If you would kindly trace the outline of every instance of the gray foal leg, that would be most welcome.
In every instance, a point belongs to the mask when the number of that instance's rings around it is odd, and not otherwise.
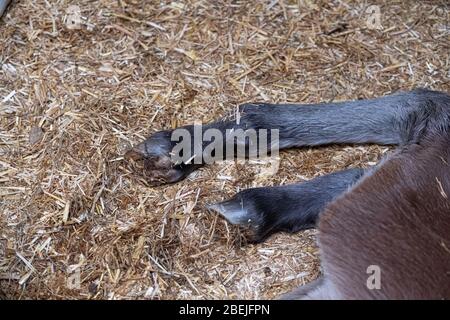
[[[409,92],[401,93],[373,99],[342,102],[303,105],[295,104],[244,104],[239,107],[240,121],[225,119],[203,126],[204,130],[212,128],[220,131],[225,136],[226,129],[279,129],[279,148],[356,143],[403,144],[418,140],[429,125],[429,121],[444,123],[444,119],[436,120],[444,114],[447,116],[447,110],[450,103],[450,97],[443,93],[426,90],[416,90]],[[177,145],[178,141],[171,141],[172,130],[157,132],[127,153],[128,157],[144,161],[148,180],[153,185],[175,182],[181,180],[194,170],[202,166],[202,163],[198,164],[183,163],[179,164],[172,163],[170,155],[173,148]],[[184,129],[194,134],[194,125],[180,127]],[[205,147],[210,142],[205,142],[201,147]],[[195,142],[191,141],[192,147]]]
[[[244,190],[238,193],[232,199],[208,206],[213,210],[218,212],[233,224],[249,227],[252,232],[254,242],[260,242],[275,233],[281,231],[293,233],[305,229],[315,227],[318,218],[326,205],[345,192],[364,175],[364,169],[355,168],[329,174],[301,183],[282,186],[253,188]]]

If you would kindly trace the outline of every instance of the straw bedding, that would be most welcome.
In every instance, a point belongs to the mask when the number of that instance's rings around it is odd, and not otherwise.
[[[247,244],[244,232],[205,209],[207,203],[224,199],[245,188],[284,184],[305,180],[346,167],[361,167],[376,163],[390,148],[375,146],[332,146],[316,149],[289,150],[281,153],[280,169],[276,175],[267,174],[264,161],[220,163],[203,168],[178,184],[154,188],[147,185],[123,158],[124,152],[152,132],[198,121],[208,122],[230,112],[240,103],[260,101],[265,102],[302,103],[367,98],[419,87],[449,91],[450,64],[449,51],[449,9],[446,1],[312,1],[308,0],[208,1],[204,0],[172,1],[110,0],[90,1],[19,0],[12,3],[0,24],[0,294],[3,298],[44,299],[253,299],[272,298],[319,276],[320,266],[314,229],[293,235],[279,234],[259,245]],[[78,5],[82,18],[79,30],[66,28],[69,5]],[[368,5],[378,5],[382,29],[368,27]]]

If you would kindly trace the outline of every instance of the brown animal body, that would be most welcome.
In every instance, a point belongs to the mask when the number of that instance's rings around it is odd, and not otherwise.
[[[325,278],[311,290],[295,292],[285,298],[334,299],[443,299],[450,297],[450,202],[447,193],[450,189],[450,136],[431,135],[420,145],[411,145],[387,160],[377,169],[353,187],[351,191],[336,200],[326,208],[319,223],[319,242]],[[367,284],[369,276],[367,270],[370,265],[380,268],[380,288],[371,288]]]

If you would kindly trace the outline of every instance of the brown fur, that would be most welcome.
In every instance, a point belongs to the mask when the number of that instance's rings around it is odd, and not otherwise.
[[[374,172],[359,183],[350,191],[328,206],[319,223],[319,245],[321,249],[325,280],[322,286],[309,292],[305,297],[316,298],[360,299],[450,299],[450,136],[435,134],[423,140],[421,144],[409,145],[386,161]],[[366,272],[369,265],[378,265],[381,270],[381,289],[368,290],[366,283],[369,276]],[[305,292],[296,296],[304,299]]]

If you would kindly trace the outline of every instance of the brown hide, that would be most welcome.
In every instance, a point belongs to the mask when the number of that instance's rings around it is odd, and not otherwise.
[[[333,284],[327,290],[332,292],[331,297],[349,299],[450,299],[450,136],[434,135],[422,141],[421,145],[409,145],[386,161],[373,173],[365,178],[350,191],[328,206],[319,223],[319,245],[321,249],[325,277]],[[367,274],[367,268],[372,265],[379,266],[381,271],[381,289],[367,289],[367,280],[371,274]]]

